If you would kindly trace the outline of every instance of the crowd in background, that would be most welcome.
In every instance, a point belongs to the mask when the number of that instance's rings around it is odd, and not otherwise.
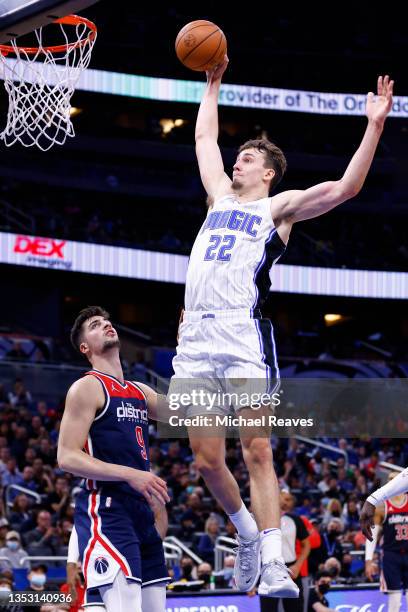
[[[78,479],[62,471],[57,465],[56,450],[63,406],[49,404],[32,396],[22,380],[17,380],[13,386],[0,385],[0,467],[1,489],[0,524],[0,573],[6,579],[11,580],[15,568],[30,568],[30,561],[19,562],[27,556],[65,556],[73,523],[74,499],[80,483]],[[383,460],[400,465],[408,464],[408,444],[404,440],[382,439],[338,439],[324,440],[340,452],[326,451],[294,439],[273,437],[274,460],[281,490],[290,493],[289,510],[307,520],[310,532],[317,536],[308,561],[308,571],[312,576],[324,566],[336,583],[360,581],[363,574],[363,557],[349,553],[363,550],[365,540],[360,530],[358,518],[362,502],[379,483],[379,462]],[[175,535],[200,557],[204,565],[197,566],[187,557],[175,571],[175,578],[203,575],[208,583],[214,565],[214,548],[218,536],[223,535],[234,539],[234,527],[209,493],[196,467],[187,440],[162,440],[151,425],[150,458],[152,469],[166,480],[171,499],[168,505],[169,521],[169,535]],[[239,485],[243,499],[249,504],[249,479],[237,439],[228,439],[225,459]],[[231,560],[226,557],[223,577],[229,585],[232,575]]]

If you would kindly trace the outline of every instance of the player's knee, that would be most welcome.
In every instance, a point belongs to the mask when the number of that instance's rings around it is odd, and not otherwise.
[[[267,438],[258,438],[247,441],[248,442],[243,441],[243,454],[245,462],[248,468],[262,466],[266,467],[272,465],[272,451],[269,439]]]
[[[202,449],[195,453],[195,462],[198,470],[202,477],[205,478],[216,472],[220,470],[225,466],[225,462],[223,456],[218,456]]]

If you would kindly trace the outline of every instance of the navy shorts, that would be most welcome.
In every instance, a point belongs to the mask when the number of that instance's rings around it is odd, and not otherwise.
[[[402,554],[399,552],[384,551],[382,557],[382,574],[381,587],[383,591],[388,592],[406,590],[408,590],[408,553]]]
[[[98,603],[93,600],[93,589],[111,585],[120,569],[128,579],[144,586],[169,581],[161,539],[155,527],[154,513],[146,502],[131,495],[120,494],[112,495],[105,494],[103,490],[81,491],[76,497],[75,512],[75,525],[78,536],[79,550],[82,563],[82,569],[88,590],[89,590],[87,604]]]

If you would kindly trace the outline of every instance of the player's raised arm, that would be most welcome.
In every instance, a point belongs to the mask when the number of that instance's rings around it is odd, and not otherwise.
[[[388,76],[378,78],[377,89],[377,98],[372,91],[367,95],[366,112],[368,124],[361,143],[351,160],[343,176],[340,180],[321,183],[303,191],[297,190],[284,192],[275,197],[272,206],[272,214],[275,218],[295,222],[320,216],[345,201],[357,195],[362,188],[372,162],[384,125],[385,120],[392,107],[393,82]]]
[[[61,425],[58,446],[58,461],[60,468],[76,475],[94,480],[105,481],[124,481],[142,494],[150,502],[153,494],[157,498],[165,504],[169,499],[165,482],[151,473],[125,466],[102,461],[87,454],[84,450],[90,428],[95,417],[97,410],[103,406],[105,400],[101,385],[94,377],[87,376],[75,382],[68,391],[64,413]]]
[[[228,64],[228,58],[225,56],[224,62],[207,72],[207,85],[200,106],[197,118],[195,133],[196,151],[202,183],[211,201],[229,192],[231,187],[231,181],[224,171],[224,166],[220,150],[218,144],[218,134],[219,130],[218,117],[218,99],[222,76],[226,69]]]

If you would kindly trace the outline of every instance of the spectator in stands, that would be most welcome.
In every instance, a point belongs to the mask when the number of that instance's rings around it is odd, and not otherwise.
[[[194,580],[193,573],[194,570],[194,566],[193,562],[191,558],[187,556],[183,556],[181,559],[180,563],[180,567],[181,573],[180,580],[190,581]]]
[[[12,579],[5,575],[0,575],[0,596],[3,595],[5,596],[13,591],[13,583]],[[0,612],[22,612],[22,609],[19,604],[3,604],[0,598]]]
[[[38,415],[34,415],[31,419],[29,435],[32,439],[36,440],[40,438],[43,425],[41,417]]]
[[[61,543],[61,547],[59,553],[60,554],[66,554],[64,550],[64,552],[61,550],[66,548],[66,552],[68,552],[68,547],[71,534],[73,527],[73,522],[69,519],[63,519],[60,524],[59,529],[58,527],[58,532],[60,536]]]
[[[38,457],[42,459],[44,464],[54,466],[56,461],[56,452],[55,447],[52,447],[51,443],[48,437],[41,439],[38,451]]]
[[[340,490],[343,495],[347,494],[354,490],[354,485],[352,481],[348,478],[346,471],[344,467],[338,467],[338,486]]]
[[[42,495],[51,493],[54,489],[53,484],[50,477],[53,473],[53,469],[49,466],[44,467],[42,459],[37,457],[33,462],[34,480],[36,481],[38,493]]]
[[[205,524],[205,533],[200,538],[197,549],[200,557],[212,565],[214,565],[214,552],[215,544],[216,540],[220,533],[220,526],[218,521],[215,516],[210,515]]]
[[[368,461],[363,461],[361,466],[363,469],[365,475],[369,480],[373,480],[375,477],[377,468],[379,461],[379,457],[378,452],[372,452]]]
[[[5,446],[0,449],[0,473],[1,481],[3,481],[3,476],[7,469],[7,462],[10,458],[11,457],[10,448],[6,446]]]
[[[331,498],[327,505],[327,508],[324,514],[322,522],[323,526],[327,526],[333,518],[339,519],[343,528],[343,522],[341,518],[342,514],[342,510],[343,510],[341,502],[337,499]]]
[[[61,541],[57,533],[57,529],[51,525],[51,514],[47,511],[43,510],[39,512],[37,519],[37,527],[31,531],[27,532],[24,538],[27,547],[31,554],[41,554],[45,556],[49,556],[56,555],[58,549],[61,545]]]
[[[0,518],[0,547],[5,547],[6,537],[10,527],[9,522],[6,518],[2,517],[4,518]]]
[[[11,453],[16,459],[19,465],[24,465],[24,455],[27,447],[28,441],[28,432],[26,426],[17,426],[16,424],[14,431],[14,437],[10,444],[10,449]]]
[[[4,487],[15,484],[20,484],[22,477],[22,473],[18,470],[17,463],[16,459],[14,457],[10,457],[6,462],[6,468],[3,474],[2,480],[2,484]]]
[[[356,485],[355,489],[358,494],[360,498],[364,499],[367,497],[368,493],[368,488],[366,479],[363,475],[359,475],[356,481]]]
[[[28,407],[32,402],[32,397],[30,392],[26,388],[21,378],[16,379],[13,387],[13,391],[9,392],[8,399],[9,397],[9,402],[13,407],[18,406],[24,406]]]
[[[28,575],[29,586],[25,591],[35,593],[40,593],[46,591],[58,591],[56,585],[47,581],[47,566],[43,564],[36,564],[32,566],[31,570]],[[32,612],[33,608],[32,606],[23,606],[23,612]],[[40,608],[43,610],[50,609],[47,605]],[[53,608],[51,606],[51,611]]]
[[[198,564],[197,571],[197,579],[205,582],[201,587],[201,589],[206,590],[210,590],[210,584],[212,572],[212,567],[210,563],[205,562]]]
[[[61,517],[64,515],[65,511],[71,500],[69,487],[67,479],[63,476],[58,476],[55,481],[54,489],[47,497],[45,504],[49,510],[49,511],[54,513]]]
[[[34,470],[32,466],[25,466],[23,470],[21,479],[19,483],[18,484],[23,487],[32,491],[36,492],[37,490],[37,484],[34,478]]]
[[[333,583],[343,582],[340,576],[342,571],[341,563],[339,559],[334,557],[329,557],[324,564],[324,571],[328,572],[331,577]]]
[[[328,524],[327,529],[323,529],[321,533],[322,540],[322,544],[324,551],[324,556],[326,559],[330,557],[334,557],[341,561],[343,554],[343,550],[340,541],[340,536],[343,530],[343,528],[341,520],[337,518],[333,518]]]
[[[234,579],[233,575],[234,573],[235,559],[235,555],[227,555],[224,559],[222,574],[225,585],[225,587],[230,588],[236,588]]]
[[[329,604],[325,596],[325,594],[329,591],[331,583],[331,578],[329,573],[325,571],[321,571],[316,575],[314,587],[310,590],[307,611],[310,612],[336,612],[331,608],[329,608]]]
[[[190,540],[196,531],[203,531],[204,527],[204,523],[202,503],[200,498],[195,492],[189,495],[186,504],[187,508],[180,518],[180,522],[182,527],[182,537],[188,540]]]
[[[24,456],[24,465],[28,465],[33,466],[34,460],[36,459],[37,455],[37,454],[34,448],[30,447],[26,449]]]
[[[319,490],[320,490],[322,494],[326,494],[326,493],[329,489],[330,488],[329,483],[331,476],[330,474],[326,474],[323,478],[318,484],[317,486]]]
[[[353,558],[350,553],[345,553],[343,556],[341,563],[341,570],[340,577],[344,579],[346,582],[350,582],[353,577],[352,570],[351,572]]]
[[[328,488],[326,492],[325,493],[325,497],[337,499],[340,497],[340,489],[338,485],[337,478],[333,477],[335,476],[330,476],[330,477],[328,481]]]
[[[6,353],[6,359],[15,360],[19,360],[23,361],[27,360],[28,357],[26,353],[23,349],[20,342],[16,341],[15,341],[12,348]]]
[[[360,530],[359,515],[359,509],[355,499],[349,499],[342,513],[342,517],[346,531],[356,532]]]
[[[16,531],[9,531],[6,536],[6,546],[1,548],[0,549],[0,557],[6,557],[9,561],[1,560],[0,563],[0,572],[4,572],[6,570],[12,570],[15,568],[20,568],[30,569],[30,562],[26,559],[22,564],[21,561],[23,558],[28,556],[28,554],[22,547],[20,534]]]
[[[48,407],[46,402],[42,400],[37,402],[37,405],[36,410],[37,414],[41,419],[43,425],[47,425],[49,420],[48,415]]]
[[[13,504],[12,511],[10,515],[10,523],[13,529],[18,531],[22,531],[24,523],[31,519],[31,515],[29,511],[29,500],[27,496],[23,493],[16,495]]]

